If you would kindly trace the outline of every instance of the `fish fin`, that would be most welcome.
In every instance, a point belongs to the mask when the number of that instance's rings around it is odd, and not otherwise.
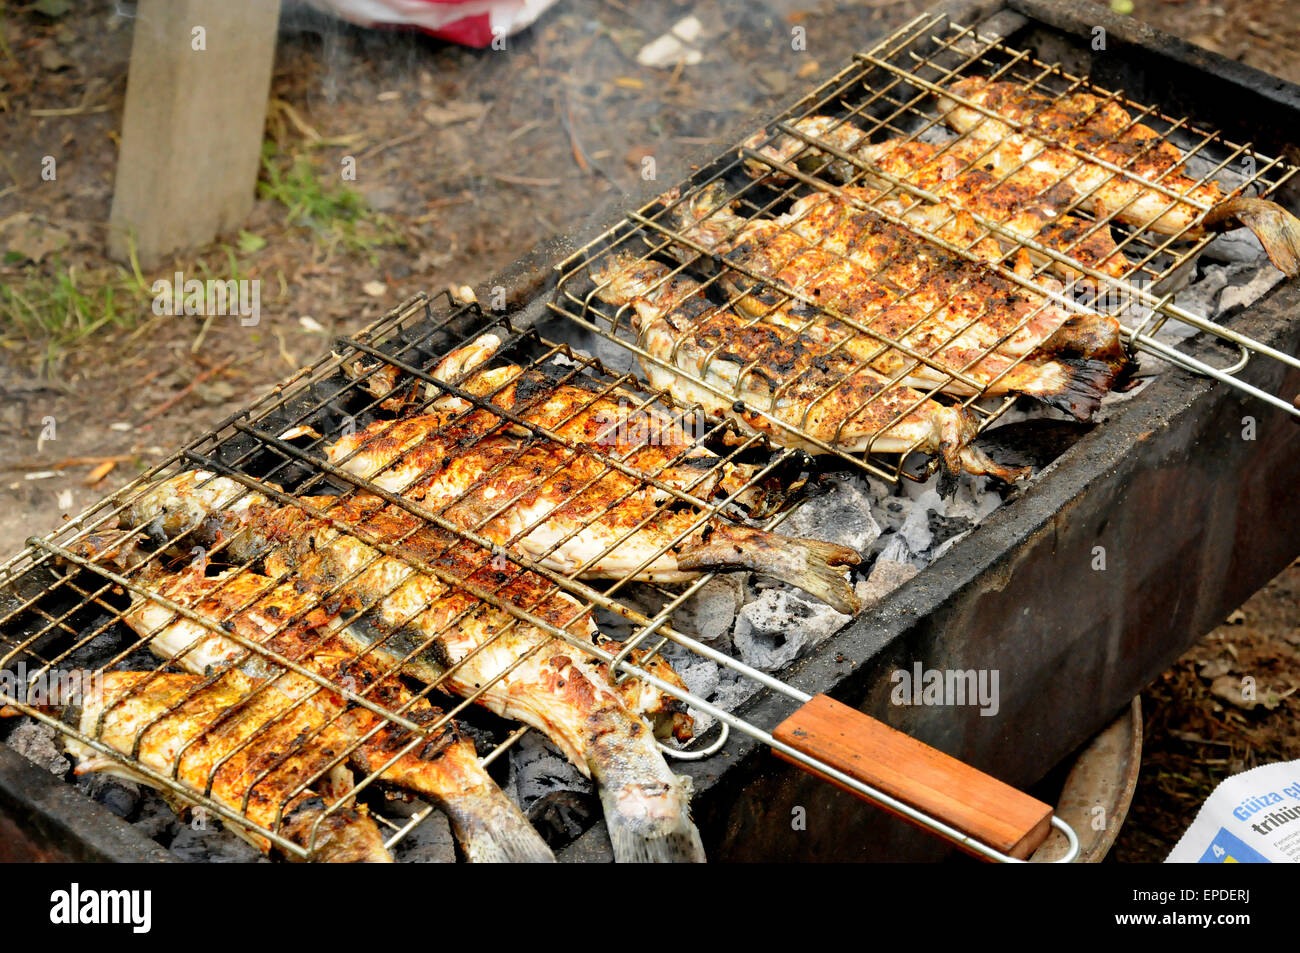
[[[463,792],[445,793],[439,798],[439,805],[450,820],[455,835],[470,863],[553,863],[555,858],[550,848],[515,805],[502,791],[494,786],[477,787]]]
[[[856,614],[861,608],[861,603],[845,577],[844,568],[861,562],[860,554],[849,547],[810,539],[782,536],[761,530],[729,525],[712,525],[703,539],[677,557],[678,567],[686,571],[745,568],[780,579],[820,599],[841,613]]]
[[[685,806],[689,799],[689,779],[677,775],[674,780],[675,789],[668,794],[669,800],[681,802],[681,809],[662,815],[644,805],[649,799],[658,802],[662,800],[657,791],[649,797],[635,787],[618,788],[600,784],[600,797],[613,852],[617,861],[623,863],[702,863],[706,860],[700,836]]]
[[[1110,392],[1123,371],[1123,366],[1110,361],[1083,358],[1079,359],[1067,359],[1057,362],[1067,370],[1061,377],[1061,384],[1056,387],[1044,385],[1026,387],[1023,392],[1048,405],[1064,411],[1080,421],[1088,421],[1098,408],[1103,397]]]
[[[1300,275],[1300,220],[1277,203],[1257,198],[1238,196],[1224,201],[1208,212],[1203,221],[1203,227],[1212,230],[1225,230],[1241,225],[1250,229],[1260,241],[1273,264],[1291,279]]]
[[[977,475],[994,476],[1009,484],[1030,476],[1033,471],[1033,467],[1005,467],[997,463],[982,450],[969,443],[944,442],[940,447],[939,458],[940,474],[937,489],[941,497],[948,498],[956,491],[960,474],[965,472]]]

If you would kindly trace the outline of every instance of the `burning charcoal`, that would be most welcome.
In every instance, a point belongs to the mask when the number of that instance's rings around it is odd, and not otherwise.
[[[446,816],[434,809],[419,823],[402,837],[393,847],[394,859],[398,862],[421,863],[453,863],[457,860],[455,841]],[[408,817],[427,807],[425,802],[413,799],[403,804],[395,812],[402,816]]]
[[[719,666],[716,662],[671,643],[663,649],[662,653],[692,693],[707,700],[718,687],[719,681]]]
[[[144,835],[166,846],[172,842],[184,824],[156,792],[147,789],[142,792],[138,816],[132,823],[133,827]]]
[[[510,750],[510,767],[508,784],[525,814],[543,836],[550,841],[568,840],[580,834],[599,813],[599,806],[591,784],[563,754],[537,732],[528,732]]]
[[[264,858],[261,852],[224,827],[219,821],[209,817],[201,824],[195,823],[183,824],[170,845],[170,851],[186,862],[233,863],[250,863]]]
[[[980,446],[998,463],[1005,466],[1032,466],[1040,468],[1055,460],[1092,428],[1091,424],[1070,420],[1037,418],[1021,420],[994,428],[981,437]],[[985,516],[1001,500],[998,494],[990,491]]]
[[[876,560],[867,579],[858,583],[855,587],[855,591],[866,607],[878,602],[895,589],[916,576],[919,570],[909,562],[902,562],[882,557]]]
[[[806,537],[848,546],[864,553],[881,534],[881,527],[873,517],[871,495],[864,485],[854,482],[832,482],[827,491],[811,498],[798,507],[778,530],[785,535]]]
[[[745,597],[745,574],[737,573],[717,577],[708,581],[689,599],[674,612],[672,620],[673,627],[685,634],[704,642],[714,643],[725,638],[729,633],[738,611]]]
[[[6,741],[9,746],[32,762],[58,776],[63,777],[71,766],[62,753],[63,747],[54,728],[25,717],[20,724],[12,731]]]
[[[974,525],[971,519],[962,515],[946,516],[933,511],[929,516],[929,526],[931,531],[932,545],[939,547],[946,547],[971,529]]]
[[[759,599],[743,607],[737,621],[734,639],[736,648],[744,662],[754,667],[770,671],[782,667],[848,623],[851,617],[836,611],[820,601],[809,599],[789,589],[768,589]]]
[[[743,676],[728,668],[722,668],[719,672],[718,687],[713,697],[706,699],[723,710],[733,710],[758,691],[760,686],[753,679]],[[701,734],[715,721],[711,717],[701,716],[693,712],[697,719],[696,731]]]
[[[126,818],[135,811],[141,800],[141,791],[139,785],[134,782],[99,773],[93,773],[76,778],[76,785],[88,796],[103,805],[119,817]]]

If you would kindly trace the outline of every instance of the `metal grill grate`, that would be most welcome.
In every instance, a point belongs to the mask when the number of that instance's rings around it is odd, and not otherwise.
[[[1233,208],[1263,202],[1294,176],[1298,168],[1112,92],[940,16],[924,15],[862,55],[762,131],[706,167],[688,186],[640,209],[561,264],[553,309],[631,350],[647,371],[670,375],[721,403],[739,397],[737,380],[709,374],[712,358],[689,367],[680,356],[695,326],[667,347],[648,348],[635,303],[606,303],[611,261],[672,262],[673,273],[699,277],[698,299],[741,313],[754,325],[780,324],[796,334],[834,329],[835,351],[851,356],[859,369],[885,371],[874,399],[917,376],[925,398],[954,394],[988,426],[1007,406],[981,398],[1003,393],[1034,358],[1007,343],[1053,309],[1114,320],[1126,346],[1230,384],[1295,415],[1298,408],[1235,377],[1255,354],[1300,368],[1300,361],[1174,305],[1172,286],[1214,236],[1207,223],[1224,221]],[[953,348],[988,312],[934,325],[943,305],[927,303],[932,286],[896,267],[899,257],[916,252],[899,245],[882,259],[863,247],[887,234],[889,224],[925,239],[924,249],[961,258],[953,290],[989,288],[1012,295],[1024,318],[995,342]],[[759,406],[764,428],[836,454],[888,479],[905,474],[901,463],[880,457],[896,415],[865,440],[866,452],[846,453],[842,442],[810,440],[804,420]],[[1217,336],[1233,350],[1227,362],[1212,366],[1155,337],[1168,320]],[[1113,119],[1115,136],[1145,135],[1121,165],[1072,144],[1093,120]],[[1031,105],[1018,119],[954,89],[952,84],[975,77],[1005,85]],[[870,213],[872,223],[858,246],[807,224],[832,202],[846,214]],[[872,288],[872,296],[827,299],[823,285],[835,273]],[[994,134],[956,133],[950,117],[963,108],[979,130],[1000,122]],[[1300,237],[1300,224],[1278,207],[1266,206],[1293,243]],[[1051,127],[1063,107],[1083,111],[1080,127]],[[776,263],[754,256],[755,243],[785,251]],[[1021,216],[1026,203],[1046,211],[1036,223]],[[912,323],[884,318],[911,304]],[[1286,235],[1273,240],[1288,255]]]
[[[972,213],[977,231],[954,238],[955,215],[919,226],[898,191],[927,202],[937,197],[899,177],[867,193],[853,184],[881,174],[849,150],[819,138],[813,166],[798,119],[830,113],[868,135],[916,140],[936,123],[935,88],[971,70],[1062,93],[1083,82],[936,18],[915,21],[829,81],[755,144],[727,155],[667,204],[647,206],[561,265],[553,310],[617,344],[647,371],[652,384],[473,306],[436,309],[420,295],[121,491],[0,565],[0,667],[23,661],[37,677],[78,669],[106,677],[157,646],[157,632],[136,619],[145,608],[190,624],[191,641],[150,667],[158,682],[216,643],[238,667],[253,661],[266,676],[228,708],[231,719],[293,685],[282,709],[260,719],[200,774],[182,772],[185,752],[202,746],[192,737],[162,760],[145,757],[153,732],[229,676],[226,666],[204,667],[127,738],[106,738],[106,719],[74,725],[19,697],[14,708],[52,725],[101,756],[299,858],[315,856],[332,820],[349,816],[352,801],[470,712],[475,701],[493,703],[510,677],[559,652],[607,670],[677,738],[660,744],[675,757],[707,757],[736,729],[988,858],[1007,859],[997,851],[772,736],[772,732],[687,691],[663,660],[670,644],[708,658],[758,686],[806,703],[810,696],[679,631],[673,615],[711,576],[680,558],[709,534],[779,529],[781,493],[789,491],[804,460],[797,447],[828,453],[889,480],[907,474],[907,452],[937,448],[898,429],[917,413],[959,413],[982,428],[1010,404],[997,385],[1034,360],[1030,347],[987,373],[983,365],[1052,307],[1095,316],[1050,277],[1068,264],[1072,282],[1099,274],[1151,305],[1152,318],[1125,333],[1133,346],[1155,349],[1154,326],[1167,319],[1197,322],[1134,281],[1162,282],[1190,260],[1206,237],[1149,238],[1139,227],[1123,234],[1124,274],[1106,275],[1039,241],[1010,240],[990,259],[980,242],[1008,227]],[[958,282],[989,283],[1023,305],[1016,321],[954,364],[953,345],[986,315],[978,311],[937,342],[887,335],[872,319],[818,302],[820,289],[712,252],[705,229],[725,207],[746,225],[774,220],[805,196],[831,196],[953,262]],[[736,405],[740,391],[707,374],[690,375],[675,363],[681,340],[669,352],[648,347],[634,326],[633,308],[602,303],[601,263],[625,251],[639,264],[658,263],[652,287],[691,280],[676,305],[737,314],[738,328],[773,332],[785,344],[814,332],[851,330],[813,356],[843,361],[824,374],[859,385],[827,430],[810,426],[827,395],[816,394],[788,414],[776,409],[785,384],[774,384],[768,406]],[[189,489],[215,494],[217,521],[145,508],[151,486],[194,470],[210,473]],[[450,607],[422,628],[432,604],[408,603],[405,617],[362,645],[346,640],[413,580],[431,580]],[[360,558],[325,581],[304,569],[338,539]],[[1270,195],[1296,170],[1257,155],[1249,186]],[[255,813],[256,791],[305,750],[315,757]],[[307,794],[327,804],[306,835],[287,832],[287,812]],[[1212,156],[1213,172],[1252,152],[1200,134],[1191,153]],[[222,789],[221,767],[252,751],[264,755],[240,788]],[[626,619],[633,634],[620,644],[596,636],[589,621],[597,611]],[[102,543],[118,527],[151,538],[131,559]],[[396,845],[425,815],[396,819],[380,816],[387,847]],[[475,760],[486,768],[523,735],[512,724]],[[690,741],[682,706],[715,719],[718,731]],[[633,607],[631,582],[655,574],[656,608]],[[890,302],[912,305],[922,289],[888,272]],[[271,613],[266,600],[283,583],[301,585],[288,611]],[[306,726],[292,746],[260,750],[285,723]],[[1189,134],[1190,125],[1139,108],[1142,122],[1164,124],[1164,135]],[[804,150],[774,162],[763,150],[790,135]],[[485,635],[457,654],[445,640],[478,624]],[[430,484],[429,476],[474,465],[477,479]],[[843,424],[862,415],[875,427],[847,442]],[[404,476],[412,448],[442,447]],[[335,769],[361,756],[365,768],[342,784]],[[684,584],[662,565],[702,572]],[[1094,217],[1079,241],[1114,222]],[[187,570],[202,599],[176,585]],[[735,381],[765,368],[751,358]],[[735,420],[704,413],[722,402]],[[539,493],[552,493],[553,509],[534,505]],[[313,528],[309,547],[291,524]],[[796,231],[798,218],[775,226],[785,235]],[[826,170],[847,162],[839,184]],[[922,308],[917,325],[941,306]],[[149,691],[143,680],[126,698]]]

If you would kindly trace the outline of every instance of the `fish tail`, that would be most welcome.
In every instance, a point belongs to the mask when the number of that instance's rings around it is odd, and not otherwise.
[[[447,816],[468,860],[474,863],[551,863],[556,860],[550,848],[517,807],[494,783],[473,789],[441,794],[439,806]]]
[[[1300,220],[1281,206],[1271,201],[1251,197],[1237,196],[1220,203],[1204,217],[1203,226],[1210,230],[1224,230],[1242,225],[1250,229],[1260,241],[1273,264],[1291,279],[1300,274]]]
[[[711,569],[747,568],[787,582],[822,600],[840,612],[854,614],[861,609],[861,603],[845,577],[845,568],[860,563],[860,554],[849,547],[810,539],[782,536],[761,530],[729,525],[715,525],[708,528],[702,541],[677,557],[679,568],[688,571],[701,571]]]
[[[1084,358],[1064,360],[1053,364],[1062,372],[1046,375],[1040,375],[1039,379],[1023,388],[1023,392],[1048,405],[1064,411],[1081,421],[1088,421],[1099,406],[1102,398],[1111,390],[1122,371],[1122,366],[1116,366],[1115,362]]]
[[[670,221],[684,236],[712,251],[724,251],[746,224],[732,209],[728,187],[723,180],[717,180],[701,188],[670,212]],[[694,254],[684,249],[693,259]]]
[[[690,782],[687,778],[674,775],[666,764],[647,725],[618,706],[607,705],[592,714],[589,735],[592,740],[586,753],[587,766],[597,783],[615,860],[624,863],[698,863],[706,861],[701,839],[689,813]]]
[[[404,751],[412,737],[410,732],[388,724],[351,754],[353,762],[369,773],[381,769],[397,754],[397,760],[385,768],[382,779],[434,800],[448,818],[458,842],[471,862],[485,863],[524,862],[549,862],[555,860],[548,846],[515,805],[494,782],[479,761],[472,741],[453,723],[449,722],[410,751]],[[438,709],[420,702],[407,714],[418,722],[430,725],[445,718]],[[369,719],[356,714],[362,728]]]

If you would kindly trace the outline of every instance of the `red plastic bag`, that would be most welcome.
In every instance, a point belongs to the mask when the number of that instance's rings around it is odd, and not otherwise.
[[[314,5],[350,22],[367,27],[404,27],[417,28],[438,38],[477,48],[489,47],[497,38],[503,38],[527,27],[556,0],[310,0]]]

